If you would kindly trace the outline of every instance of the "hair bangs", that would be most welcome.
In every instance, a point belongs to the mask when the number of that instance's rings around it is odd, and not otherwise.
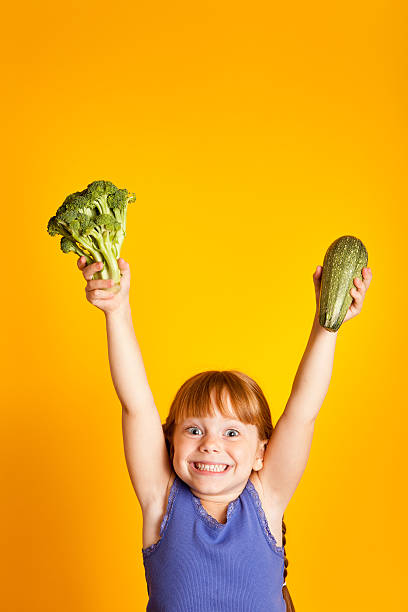
[[[174,417],[177,424],[190,417],[214,417],[217,409],[224,418],[230,418],[239,420],[249,424],[255,424],[256,419],[254,411],[251,407],[254,402],[252,395],[241,385],[236,383],[232,377],[228,376],[226,372],[211,371],[200,377],[195,380],[190,379],[190,385],[180,389],[180,396],[175,411]]]

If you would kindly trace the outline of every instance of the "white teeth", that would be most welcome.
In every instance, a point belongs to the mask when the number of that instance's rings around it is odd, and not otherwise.
[[[195,463],[196,468],[201,470],[204,471],[212,471],[221,472],[226,470],[228,466],[220,464],[214,465],[208,465],[200,463]]]

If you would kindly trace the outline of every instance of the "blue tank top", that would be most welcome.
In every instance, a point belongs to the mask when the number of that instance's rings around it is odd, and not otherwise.
[[[240,496],[228,504],[227,521],[224,525],[207,513],[199,498],[193,495],[188,485],[176,475],[169,493],[167,509],[161,524],[159,540],[142,551],[149,600],[146,612],[287,612],[282,593],[284,565],[284,548],[278,546],[274,537],[271,533],[257,491],[249,479]]]

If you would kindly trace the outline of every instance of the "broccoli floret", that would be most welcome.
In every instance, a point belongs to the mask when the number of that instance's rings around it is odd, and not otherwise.
[[[114,248],[116,249],[117,257],[119,257],[119,253],[126,233],[126,226],[127,208],[128,204],[135,201],[136,197],[134,193],[130,193],[125,189],[119,189],[115,192],[108,195],[108,204],[117,221],[120,223],[120,228],[117,230],[116,237],[114,244]]]
[[[87,264],[92,263],[91,259],[90,258],[87,254],[86,252],[79,248],[77,244],[70,239],[66,237],[62,237],[61,239],[60,246],[63,253],[68,253],[72,251],[81,257],[81,256],[85,256]]]
[[[101,260],[104,264],[103,269],[95,274],[93,278],[113,279],[116,283],[120,282],[120,272],[117,262],[122,244],[126,234],[127,205],[136,200],[136,196],[125,189],[119,189],[112,183],[108,181],[93,181],[85,190],[68,195],[53,217],[48,222],[47,230],[50,236],[61,235],[61,250],[65,253],[73,252],[80,256],[85,256],[88,264]]]

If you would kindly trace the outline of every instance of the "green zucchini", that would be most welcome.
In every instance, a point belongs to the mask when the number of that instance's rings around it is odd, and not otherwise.
[[[319,315],[319,324],[329,331],[336,332],[341,325],[352,302],[353,298],[350,294],[350,289],[355,286],[353,281],[356,277],[363,280],[362,269],[368,265],[368,253],[363,243],[357,237],[346,235],[335,240],[328,248],[324,258],[321,280]]]

